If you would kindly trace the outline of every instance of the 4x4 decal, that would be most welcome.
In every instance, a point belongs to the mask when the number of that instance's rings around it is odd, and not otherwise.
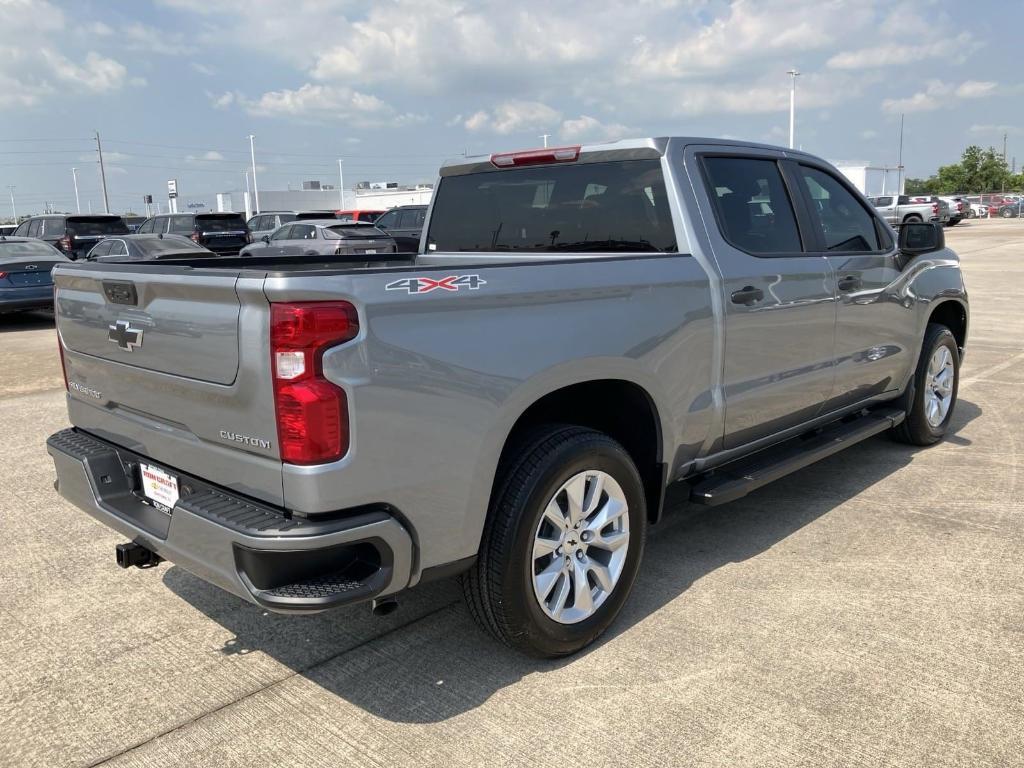
[[[401,290],[411,294],[423,294],[438,290],[451,291],[456,292],[463,288],[471,290],[476,290],[487,283],[478,274],[470,275],[453,275],[438,279],[423,277],[406,278],[394,281],[385,286],[385,290]]]

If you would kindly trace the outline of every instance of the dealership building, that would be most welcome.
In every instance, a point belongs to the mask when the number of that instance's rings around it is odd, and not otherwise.
[[[303,182],[302,189],[272,190],[259,189],[259,210],[279,210],[293,211],[351,209],[382,210],[401,205],[418,204],[429,204],[433,193],[433,184],[424,184],[403,186],[393,182],[361,182],[353,189],[343,191],[331,185],[325,185],[315,182]],[[255,213],[255,201],[252,193],[242,189],[196,195],[180,194],[175,201],[177,212],[215,212],[236,211],[245,212],[247,217]],[[160,211],[167,212],[169,200],[155,204]]]

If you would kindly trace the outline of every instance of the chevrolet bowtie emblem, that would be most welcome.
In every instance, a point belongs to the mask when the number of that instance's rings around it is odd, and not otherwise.
[[[114,324],[109,326],[108,341],[117,344],[119,348],[131,352],[137,347],[142,345],[143,337],[143,330],[132,328],[130,322],[126,320],[119,320]]]

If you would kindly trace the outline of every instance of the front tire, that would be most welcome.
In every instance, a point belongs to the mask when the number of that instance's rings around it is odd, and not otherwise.
[[[913,445],[924,446],[932,445],[944,437],[953,414],[958,393],[960,365],[959,348],[951,331],[945,326],[932,323],[927,326],[921,354],[915,373],[903,400],[906,411],[905,420],[893,430],[894,437],[899,441]]]
[[[463,578],[464,594],[472,615],[482,628],[510,647],[532,656],[552,658],[574,653],[596,640],[614,621],[631,591],[642,557],[646,537],[647,515],[642,482],[632,459],[620,444],[603,433],[579,427],[555,425],[543,428],[529,437],[504,465],[492,501],[476,565]]]

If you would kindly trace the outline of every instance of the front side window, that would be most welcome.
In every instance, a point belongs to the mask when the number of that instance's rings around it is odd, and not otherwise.
[[[807,166],[800,166],[799,171],[810,197],[812,219],[819,224],[824,240],[825,249],[830,252],[872,252],[880,249],[874,218],[845,186],[829,173]]]
[[[733,246],[751,254],[765,254],[796,253],[803,250],[794,211],[777,164],[775,160],[738,157],[709,157],[704,160],[712,199],[723,236]]]
[[[395,228],[398,217],[398,211],[392,210],[381,215],[377,220],[377,226],[383,228]]]
[[[561,252],[565,253],[608,252],[675,252],[676,244],[660,159],[567,164],[552,164],[444,177],[435,195],[428,239],[428,249],[442,252]],[[385,214],[376,224],[388,226]],[[425,211],[419,210],[416,215],[425,217]]]
[[[276,241],[289,239],[291,230],[293,229],[294,225],[284,225],[279,228],[272,234],[270,239]]]
[[[881,207],[887,207],[893,204],[892,203],[893,197],[875,197],[870,199],[870,202],[876,206]]]

